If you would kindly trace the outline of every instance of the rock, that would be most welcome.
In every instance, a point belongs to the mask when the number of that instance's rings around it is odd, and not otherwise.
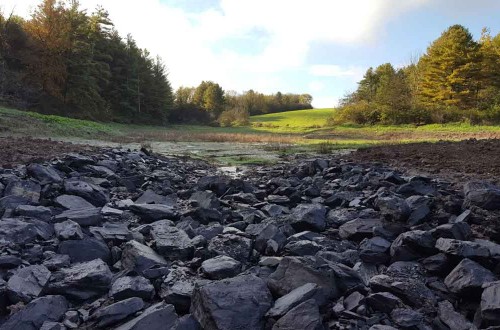
[[[27,173],[38,181],[40,185],[50,184],[55,183],[62,183],[62,178],[53,167],[49,166],[45,166],[38,164],[32,164],[27,167]]]
[[[125,276],[119,278],[113,282],[109,294],[113,299],[117,300],[121,300],[133,297],[139,297],[145,300],[149,300],[153,297],[155,293],[155,289],[148,279],[141,276]]]
[[[459,222],[455,223],[444,224],[439,226],[431,230],[430,231],[435,238],[447,238],[461,240],[470,240],[473,235],[470,227],[467,223],[463,222]]]
[[[45,321],[40,329],[41,330],[67,330],[66,326],[64,324],[57,322]]]
[[[11,242],[15,244],[26,244],[34,241],[40,236],[37,227],[32,223],[30,223],[16,219],[6,218],[0,219],[0,241]]]
[[[446,254],[463,258],[486,258],[490,256],[490,253],[488,248],[477,243],[469,241],[465,241],[446,238],[439,238],[436,242],[435,247],[440,251]]]
[[[314,268],[302,262],[295,258],[289,257],[284,257],[281,261],[277,269],[267,279],[270,290],[277,296],[283,296],[289,293],[295,289],[308,283],[313,283],[319,286],[325,297],[332,298],[339,297],[339,290],[335,283],[334,277],[331,273],[322,271]]]
[[[184,272],[181,277],[176,274],[176,269],[170,273],[162,284],[160,290],[160,296],[166,302],[174,305],[176,311],[183,314],[189,312],[190,307],[191,303],[191,299],[195,288],[195,283],[198,282],[191,278],[186,277]]]
[[[167,266],[167,261],[163,257],[158,254],[152,249],[147,246],[140,243],[136,241],[130,241],[125,244],[123,248],[121,262],[124,269],[133,270],[137,271],[138,273],[142,273],[147,270],[155,266]]]
[[[392,221],[403,222],[407,221],[411,211],[407,203],[404,199],[394,196],[388,197],[380,197],[376,200],[374,204],[380,211],[383,216],[387,219]]]
[[[371,294],[366,297],[366,303],[373,309],[385,313],[389,314],[393,310],[397,308],[401,308],[405,306],[401,299],[392,294],[388,292],[379,292]]]
[[[279,227],[272,223],[260,223],[262,224],[254,225],[258,227],[254,233],[256,235],[254,248],[261,253],[265,254],[268,249],[268,244],[271,240],[277,243],[277,251],[282,249],[286,242],[286,237],[280,229]],[[251,229],[247,226],[247,233]]]
[[[322,318],[319,312],[319,308],[314,299],[310,299],[300,304],[292,309],[284,316],[277,321],[274,325],[272,329],[275,330],[290,330],[294,329],[315,330],[323,330],[324,328],[322,324]]]
[[[163,204],[171,206],[173,206],[176,202],[166,196],[160,195],[149,189],[148,189],[134,202],[137,204]]]
[[[191,313],[206,330],[225,329],[246,329],[250,330],[255,329],[262,329],[264,326],[264,315],[272,305],[272,296],[263,280],[253,275],[244,275],[233,278],[217,281],[201,286],[196,286],[193,294],[191,306]]]
[[[110,242],[119,246],[121,243],[129,241],[133,239],[133,235],[125,223],[105,223],[100,227],[90,227],[89,230],[95,237],[100,238],[104,241],[108,243]]]
[[[285,246],[285,252],[290,255],[301,256],[311,255],[315,255],[316,253],[322,249],[322,247],[318,244],[312,241],[306,240],[299,240],[301,241],[297,241],[289,243]]]
[[[38,219],[42,221],[49,222],[52,217],[52,213],[50,209],[46,207],[41,206],[23,205],[19,205],[15,210],[15,214],[19,216],[26,217],[28,217]]]
[[[248,238],[237,235],[231,234],[225,234],[223,235],[219,235],[211,239],[208,246],[208,250],[212,253],[216,255],[224,255],[232,258],[240,262],[245,263],[250,259],[252,251],[252,241]]]
[[[56,216],[54,218],[54,222],[62,222],[67,220],[71,220],[77,223],[81,226],[87,227],[90,226],[95,226],[100,224],[102,217],[99,208],[91,207],[93,208],[67,210]]]
[[[159,221],[152,224],[151,236],[155,242],[155,248],[161,255],[170,260],[188,260],[192,259],[194,252],[194,247],[188,235],[182,230],[176,227],[170,226],[166,221]]]
[[[40,195],[41,189],[40,185],[32,181],[28,180],[16,180],[10,182],[5,188],[3,196],[16,196],[21,197],[33,203],[38,203],[40,199]]]
[[[61,195],[57,197],[56,197],[54,201],[54,203],[58,206],[63,208],[67,210],[71,210],[86,209],[93,208],[94,206],[81,197],[73,195]]]
[[[462,330],[467,330],[471,329],[472,325],[464,316],[459,313],[457,313],[450,302],[446,300],[439,302],[438,307],[438,316],[441,321],[442,322],[451,329]]]
[[[489,325],[496,326],[500,326],[500,280],[487,286],[484,290],[481,297],[481,302],[480,306],[481,316],[484,322]]]
[[[448,274],[451,270],[453,268],[451,260],[444,253],[440,253],[429,257],[422,260],[422,263],[425,269],[431,274],[444,275]]]
[[[43,262],[43,265],[47,267],[49,270],[54,271],[59,270],[66,267],[70,265],[70,257],[67,255],[62,255],[53,253],[55,254],[49,257],[48,258],[48,259]]]
[[[385,239],[381,237],[375,237],[363,240],[360,245],[360,259],[366,262],[370,263],[379,264],[387,262],[389,259],[389,250],[391,246],[391,243]]]
[[[230,189],[231,184],[231,180],[229,177],[221,176],[207,176],[200,178],[197,184],[200,190],[208,190],[212,191],[219,196],[229,192],[228,189]]]
[[[430,232],[427,232],[419,230],[414,230],[403,233],[397,237],[391,246],[390,251],[392,261],[409,261],[418,259],[428,255],[434,254],[438,251],[435,248],[436,241]]]
[[[22,263],[22,259],[16,256],[10,255],[4,255],[0,256],[0,268],[5,269],[9,269],[16,268]]]
[[[39,330],[45,322],[50,321],[56,322],[61,319],[68,308],[68,304],[66,300],[63,296],[51,296],[49,295],[33,300],[22,309],[10,316],[5,323],[0,326],[0,330]]]
[[[190,200],[195,206],[200,207],[206,209],[216,209],[220,207],[220,202],[217,197],[213,192],[209,191],[198,191],[196,192],[195,192],[191,195]]]
[[[291,224],[294,229],[298,231],[302,231],[307,230],[318,232],[325,230],[326,224],[326,207],[316,204],[299,204],[296,208],[292,210],[292,214],[290,216],[291,220]]]
[[[97,327],[109,327],[109,326],[117,323],[131,315],[143,309],[144,307],[144,303],[142,299],[137,297],[132,297],[134,298],[129,298],[99,309],[94,313],[91,317]]]
[[[226,278],[235,276],[241,272],[241,263],[233,258],[226,256],[219,256],[206,260],[202,263],[200,268],[203,273],[210,279],[214,280],[218,280]]]
[[[325,300],[325,297],[321,295],[321,291],[318,285],[311,283],[307,283],[293,290],[289,293],[276,300],[273,307],[268,311],[266,315],[267,317],[278,318],[284,315],[293,308],[298,305],[305,301],[310,299],[314,299],[318,305],[322,304]]]
[[[368,329],[371,330],[398,330],[398,329],[391,326],[383,325],[373,325],[373,326]]]
[[[339,234],[341,238],[359,241],[365,238],[369,238],[373,236],[373,232],[376,227],[382,226],[381,220],[377,219],[370,219],[356,218],[358,219],[351,220],[340,226],[339,230]]]
[[[70,268],[62,269],[52,274],[47,288],[48,292],[63,295],[71,299],[80,300],[84,300],[102,295],[108,291],[111,283],[112,274],[108,266],[101,259],[95,259],[95,260],[72,265]]]
[[[175,219],[177,216],[177,214],[171,206],[159,204],[135,204],[130,206],[130,210],[136,214],[141,217],[142,221],[151,222],[164,219]]]
[[[487,182],[481,181],[468,181],[464,186],[464,208],[468,208],[471,206],[477,206],[484,209],[489,210],[495,210],[500,209],[500,189],[497,187]]]
[[[394,322],[398,325],[406,328],[410,327],[417,326],[422,323],[424,318],[422,314],[416,311],[409,309],[401,308],[397,308],[399,309],[394,309],[391,313],[391,317]]]
[[[83,262],[90,261],[96,259],[100,259],[108,264],[111,260],[111,253],[107,245],[103,241],[93,238],[86,238],[79,240],[68,240],[64,241],[59,244],[58,253],[61,254],[69,255],[72,263]]]
[[[483,284],[494,281],[496,279],[493,273],[470,259],[463,259],[452,271],[445,279],[444,282],[451,292],[464,296],[477,296],[481,294],[481,288]]]
[[[190,314],[188,314],[179,318],[178,326],[174,329],[176,330],[202,330],[202,328],[198,321]]]
[[[114,330],[140,330],[144,329],[151,330],[176,329],[175,328],[178,322],[178,317],[172,305],[168,305],[163,302],[155,304],[145,310],[141,315],[118,327]]]
[[[66,194],[71,195],[76,195],[82,197],[93,205],[97,207],[102,207],[110,200],[107,194],[104,190],[97,186],[83,181],[64,181],[64,187]]]
[[[43,265],[33,265],[19,269],[9,279],[7,283],[7,292],[9,299],[12,303],[22,302],[27,303],[34,299],[39,297],[46,285],[52,273]]]
[[[60,223],[58,223],[54,224],[54,229],[57,237],[62,240],[77,239],[83,239],[83,233],[79,224],[71,220],[67,220]]]

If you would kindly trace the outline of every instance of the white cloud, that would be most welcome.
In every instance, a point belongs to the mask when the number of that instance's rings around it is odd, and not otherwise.
[[[356,68],[342,68],[332,65],[306,67],[306,61],[311,43],[316,41],[331,42],[339,44],[355,44],[373,40],[387,20],[430,1],[426,0],[290,0],[221,0],[217,10],[207,10],[200,13],[190,13],[157,0],[80,0],[82,7],[92,10],[99,4],[109,11],[111,18],[122,35],[131,33],[141,47],[148,48],[152,54],[159,54],[164,60],[170,72],[170,79],[175,87],[182,85],[195,86],[202,80],[214,80],[226,88],[240,91],[252,89],[264,92],[289,91],[294,88],[293,81],[276,78],[281,74],[306,73],[314,76],[333,77],[356,77],[359,73]],[[213,47],[214,43],[223,44],[224,40],[247,34],[256,29],[266,32],[267,38],[265,48],[256,54],[245,54],[232,47],[216,52]],[[17,13],[25,16],[41,1],[37,0],[1,0],[0,6],[7,13],[15,6]]]

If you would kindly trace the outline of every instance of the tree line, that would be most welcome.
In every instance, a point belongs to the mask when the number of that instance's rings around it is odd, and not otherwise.
[[[312,99],[309,95],[280,94],[265,95],[251,91],[241,94],[226,92],[216,83],[203,81],[197,88],[181,87],[174,93],[167,75],[167,70],[160,57],[154,57],[145,49],[140,48],[130,34],[123,39],[115,28],[106,11],[99,7],[93,13],[87,13],[76,0],[43,0],[28,20],[15,15],[0,12],[0,104],[47,113],[86,119],[132,123],[159,124],[194,121],[201,123],[220,122],[226,124],[244,123],[248,115],[269,112],[310,108]]]
[[[247,125],[249,116],[262,114],[305,109],[312,109],[312,96],[308,94],[284,94],[280,92],[268,95],[250,90],[242,93],[238,93],[234,91],[224,91],[219,84],[211,81],[203,81],[196,87],[181,87],[176,90],[174,97],[174,105],[171,117],[173,122],[192,123],[203,123],[218,122],[221,126]]]
[[[389,62],[374,68],[369,68],[358,85],[357,90],[343,97],[339,110],[332,119],[333,123],[384,124],[396,124],[409,123],[418,124],[456,122],[465,121],[471,123],[500,123],[500,34],[493,37],[488,29],[483,29],[480,39],[476,41],[468,29],[460,25],[453,25],[442,33],[440,37],[431,43],[424,54],[408,65],[397,69]]]

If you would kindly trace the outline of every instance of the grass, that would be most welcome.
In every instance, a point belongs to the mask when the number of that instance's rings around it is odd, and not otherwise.
[[[389,126],[370,126],[350,125],[328,126],[327,121],[335,109],[322,109],[304,110],[254,116],[251,119],[251,125],[247,127],[217,127],[188,125],[152,126],[130,125],[114,123],[101,123],[22,111],[0,107],[0,134],[73,139],[89,139],[123,143],[144,143],[149,141],[170,142],[218,142],[263,144],[266,151],[281,154],[309,151],[325,153],[340,149],[354,149],[373,145],[446,140],[459,140],[471,138],[481,139],[488,138],[500,138],[500,126],[478,126],[460,123],[440,125],[436,124],[420,126],[409,125]],[[252,159],[238,159],[231,156],[233,162],[252,162]]]

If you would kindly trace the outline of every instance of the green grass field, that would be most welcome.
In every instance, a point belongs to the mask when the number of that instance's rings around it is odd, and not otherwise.
[[[250,127],[219,127],[188,125],[171,125],[166,127],[133,125],[113,123],[101,123],[22,111],[0,107],[0,135],[60,138],[90,139],[122,143],[133,142],[141,143],[150,141],[179,142],[183,141],[216,142],[266,143],[272,145],[277,145],[276,150],[285,149],[295,151],[307,150],[328,143],[328,148],[334,149],[366,147],[371,145],[446,140],[459,140],[471,138],[500,138],[500,126],[477,126],[466,124],[436,124],[420,126],[407,125],[391,126],[366,126],[352,125],[328,126],[328,118],[334,113],[334,109],[319,109],[295,111],[256,116],[252,117]],[[289,149],[292,144],[295,148]]]

